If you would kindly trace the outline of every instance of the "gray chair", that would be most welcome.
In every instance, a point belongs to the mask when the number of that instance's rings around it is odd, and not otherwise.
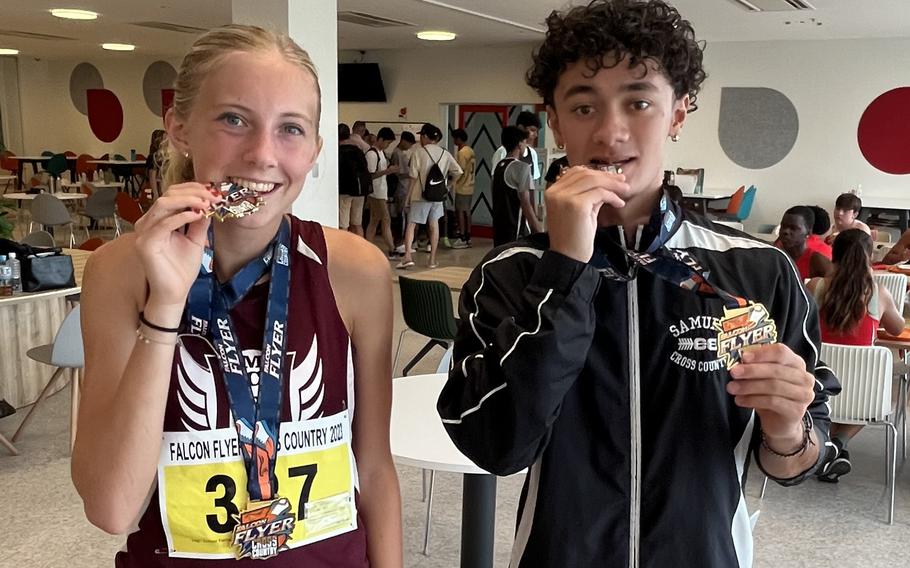
[[[45,247],[52,248],[56,246],[56,243],[53,235],[46,231],[42,230],[38,230],[30,233],[20,241],[21,243],[35,247]]]
[[[91,223],[95,223],[107,219],[112,219],[115,227],[115,233],[118,237],[121,233],[119,221],[116,214],[116,198],[118,192],[116,188],[108,187],[95,190],[87,199],[83,210],[81,214],[89,218]],[[88,223],[85,228],[87,240],[90,236]]]
[[[84,356],[83,341],[80,324],[80,306],[76,305],[64,319],[55,336],[53,343],[40,346],[28,350],[26,354],[30,358],[41,363],[58,367],[50,379],[12,437],[11,441],[15,442],[39,405],[43,402],[60,375],[65,371],[69,371],[72,389],[71,412],[71,448],[75,438],[78,410],[80,383],[80,371],[84,365]]]
[[[68,210],[61,200],[52,194],[43,193],[35,196],[31,204],[31,211],[32,223],[36,223],[44,227],[69,226],[70,231],[69,245],[72,249],[75,245],[75,241],[73,231],[73,221]],[[29,229],[31,232],[31,223]]]

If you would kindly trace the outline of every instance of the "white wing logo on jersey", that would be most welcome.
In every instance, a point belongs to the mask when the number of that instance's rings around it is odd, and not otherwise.
[[[217,406],[215,380],[211,370],[211,359],[215,356],[207,353],[204,357],[208,367],[199,365],[185,348],[181,340],[178,344],[179,362],[177,371],[178,387],[177,396],[182,413],[181,420],[185,428],[190,431],[214,430],[217,423]]]
[[[307,420],[321,414],[321,408],[325,393],[322,371],[321,360],[318,356],[318,341],[315,334],[312,343],[305,358],[300,365],[295,368],[292,361],[289,382],[289,393],[292,413],[291,419],[296,421]]]

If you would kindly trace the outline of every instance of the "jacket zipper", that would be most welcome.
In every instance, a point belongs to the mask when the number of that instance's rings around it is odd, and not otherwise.
[[[638,321],[639,313],[636,277],[627,282],[627,308],[629,320],[628,329],[629,333],[630,409],[630,508],[629,541],[629,568],[639,568],[640,514],[641,443],[640,388],[640,358]],[[641,237],[642,227],[638,227],[632,248],[636,248]],[[621,238],[624,242],[624,231],[620,229]]]

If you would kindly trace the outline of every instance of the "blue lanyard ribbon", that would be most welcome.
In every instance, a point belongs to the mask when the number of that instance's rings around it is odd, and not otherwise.
[[[698,261],[686,251],[675,249],[669,249],[664,246],[681,224],[682,218],[680,206],[665,193],[661,197],[658,208],[652,215],[646,231],[657,234],[644,253],[623,247],[623,252],[631,270],[623,271],[614,266],[604,251],[606,247],[604,240],[610,238],[602,231],[596,239],[596,251],[591,263],[601,270],[605,277],[613,280],[628,281],[634,279],[637,269],[641,268],[670,283],[705,297],[720,298],[724,301],[725,306],[731,309],[745,307],[749,302],[710,282],[710,271],[702,267]]]
[[[250,499],[256,501],[273,499],[278,489],[275,471],[287,335],[286,325],[289,306],[290,278],[290,225],[284,218],[276,237],[261,255],[248,263],[228,282],[219,285],[212,270],[213,249],[207,249],[197,278],[190,290],[185,318],[191,332],[211,337],[221,365],[247,474],[247,487]],[[258,396],[254,396],[238,342],[238,337],[229,312],[252,288],[269,269],[271,277],[260,366]],[[213,234],[210,230],[209,241],[211,247]]]

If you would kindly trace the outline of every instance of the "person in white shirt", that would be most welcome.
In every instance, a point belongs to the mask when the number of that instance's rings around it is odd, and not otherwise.
[[[388,207],[388,188],[386,175],[398,173],[398,166],[390,166],[385,153],[386,148],[395,140],[395,135],[391,128],[382,127],[377,134],[375,143],[365,154],[368,170],[372,178],[373,192],[367,198],[370,214],[370,218],[365,237],[370,242],[375,235],[377,228],[381,229],[382,236],[387,248],[388,257],[394,257],[394,243],[391,231],[390,215]]]
[[[524,152],[519,159],[531,166],[531,189],[536,188],[541,175],[538,155],[534,147],[537,145],[538,134],[541,124],[537,115],[530,111],[521,111],[517,117],[515,126],[528,134],[526,145]],[[491,173],[495,168],[497,163],[506,157],[507,153],[506,149],[501,145],[494,153],[491,162]]]
[[[463,171],[453,156],[447,151],[436,144],[442,139],[442,133],[438,127],[426,122],[419,132],[421,147],[412,149],[410,167],[411,186],[405,206],[409,208],[408,221],[405,233],[404,258],[397,266],[400,270],[414,266],[411,248],[413,242],[417,224],[427,224],[427,229],[430,240],[430,251],[429,268],[437,267],[436,258],[439,236],[438,220],[444,215],[443,201],[424,201],[423,196],[424,185],[433,164],[437,164],[443,176],[454,180],[461,176]]]
[[[353,123],[351,130],[350,141],[365,153],[370,149],[370,145],[363,138],[367,131],[365,123],[366,122],[358,120]]]

